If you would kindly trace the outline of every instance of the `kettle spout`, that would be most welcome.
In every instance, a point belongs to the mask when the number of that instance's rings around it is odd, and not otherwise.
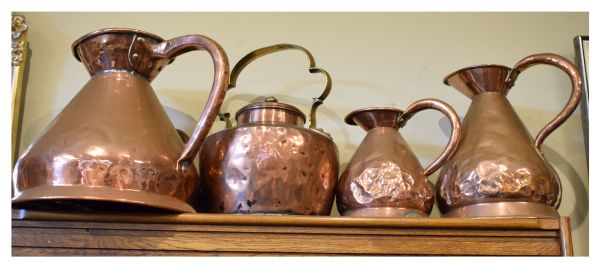
[[[511,87],[505,82],[511,70],[511,68],[501,65],[479,65],[461,69],[450,74],[444,78],[444,84],[451,86],[470,98],[478,94],[488,92],[499,92],[506,95]]]

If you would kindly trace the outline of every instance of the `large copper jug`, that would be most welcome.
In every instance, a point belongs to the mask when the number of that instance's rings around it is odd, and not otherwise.
[[[339,164],[337,148],[330,135],[316,128],[316,110],[328,95],[331,89],[331,78],[326,71],[316,66],[313,56],[303,47],[290,44],[280,44],[259,49],[250,53],[237,63],[232,70],[230,88],[236,87],[236,79],[245,66],[257,58],[275,52],[292,49],[304,52],[309,57],[309,73],[322,73],[327,80],[324,92],[313,101],[310,117],[310,127],[304,127],[306,116],[296,107],[283,103],[272,97],[268,97],[262,102],[248,104],[235,113],[237,124],[234,128],[229,122],[227,129],[220,131],[209,136],[203,145],[200,154],[200,170],[203,191],[202,202],[205,211],[218,213],[300,214],[305,215],[329,215],[333,204]]]
[[[49,125],[33,142],[18,161],[13,176],[15,194],[13,207],[38,208],[100,210],[119,210],[162,209],[181,212],[195,212],[190,204],[199,185],[198,173],[192,162],[216,117],[225,95],[229,74],[228,59],[221,46],[209,38],[201,35],[188,35],[166,40],[147,32],[130,29],[113,28],[100,30],[84,35],[73,43],[72,48],[75,58],[82,62],[91,74],[91,78]],[[205,50],[211,55],[214,65],[214,80],[209,98],[197,125],[188,142],[184,144],[160,103],[150,84],[160,71],[178,55],[192,50]]]
[[[518,62],[513,68],[499,65],[483,65],[465,68],[452,73],[445,78],[444,83],[453,87],[473,100],[463,120],[462,137],[457,152],[442,169],[437,184],[437,201],[441,212],[448,217],[558,217],[557,209],[561,199],[561,185],[557,173],[544,157],[541,146],[546,137],[563,123],[575,111],[581,96],[581,78],[575,66],[565,58],[552,54],[535,54],[527,57]],[[548,64],[559,68],[568,74],[571,80],[571,94],[567,104],[555,118],[543,128],[534,140],[533,139],[509,102],[506,95],[520,73],[530,67],[539,64]]]
[[[460,119],[449,105],[439,100],[433,99],[424,99],[413,103],[404,111],[393,108],[365,108],[354,111],[346,116],[345,122],[350,125],[358,125],[368,133],[361,143],[340,178],[337,196],[337,208],[341,215],[348,216],[383,217],[426,217],[430,214],[433,207],[434,197],[433,185],[428,181],[427,177],[439,169],[452,155],[457,148],[460,135]],[[417,158],[397,129],[403,127],[414,114],[425,109],[434,109],[443,113],[449,120],[451,124],[451,137],[446,147],[438,158],[424,170]]]

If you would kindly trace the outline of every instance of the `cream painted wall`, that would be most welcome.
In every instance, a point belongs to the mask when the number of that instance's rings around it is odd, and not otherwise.
[[[284,42],[302,45],[313,53],[319,66],[329,71],[334,80],[332,93],[319,110],[319,126],[330,132],[338,145],[343,169],[365,134],[361,129],[343,124],[343,117],[353,109],[382,105],[404,108],[417,99],[433,97],[446,101],[461,115],[465,114],[470,100],[441,82],[445,75],[460,68],[476,64],[493,63],[511,66],[520,59],[533,53],[550,52],[572,59],[574,55],[572,40],[575,35],[588,35],[589,23],[587,13],[522,13],[25,13],[29,27],[29,39],[32,52],[25,105],[21,149],[26,148],[35,137],[68,102],[89,78],[82,65],[73,58],[70,49],[71,43],[80,36],[96,29],[108,27],[125,27],[145,30],[167,38],[196,33],[207,35],[220,43],[228,54],[232,66],[249,51],[265,46]],[[230,92],[223,109],[233,112],[256,97],[273,95],[308,112],[311,98],[318,95],[323,86],[322,76],[308,74],[306,60],[302,54],[290,51],[271,55],[256,61],[242,73],[236,89]],[[579,109],[564,125],[546,140],[543,150],[562,178],[563,199],[559,213],[571,217],[575,254],[588,255],[588,180]],[[211,84],[212,66],[207,53],[195,52],[180,57],[152,83],[161,101],[167,108],[176,125],[189,131],[203,106]],[[509,95],[509,99],[533,136],[563,107],[569,95],[568,77],[553,67],[535,67],[522,74]],[[416,116],[401,132],[424,165],[436,158],[447,141],[448,126],[439,113],[425,112]],[[212,131],[222,129],[225,125],[218,121]],[[439,213],[436,208],[431,217],[438,217]],[[434,182],[438,174],[429,178]]]

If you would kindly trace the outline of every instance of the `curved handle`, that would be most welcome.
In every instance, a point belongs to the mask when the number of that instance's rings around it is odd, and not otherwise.
[[[578,106],[582,93],[582,79],[575,65],[565,58],[556,54],[546,53],[530,55],[529,56],[519,61],[513,68],[509,74],[506,81],[508,88],[510,88],[514,85],[515,81],[520,73],[530,67],[539,64],[546,64],[554,66],[564,71],[570,77],[572,86],[571,90],[571,94],[566,105],[555,118],[546,125],[538,134],[535,139],[535,147],[539,150],[541,150],[541,146],[545,139],[556,129],[565,122]]]
[[[154,46],[153,49],[153,57],[164,58],[170,60],[181,54],[191,51],[198,50],[206,50],[210,55],[213,61],[214,67],[214,78],[210,94],[205,107],[189,140],[186,144],[177,162],[178,169],[185,163],[191,163],[198,152],[217,116],[220,107],[225,97],[229,75],[229,66],[228,59],[226,54],[220,45],[208,37],[200,35],[186,35],[167,40]]]
[[[254,50],[245,56],[232,68],[228,90],[236,87],[236,82],[239,75],[246,66],[258,58],[269,54],[281,51],[293,49],[299,50],[305,53],[309,60],[309,73],[322,73],[326,78],[326,85],[324,91],[319,97],[313,98],[313,103],[312,105],[309,119],[310,123],[310,128],[316,129],[316,111],[319,105],[320,106],[331,91],[332,83],[329,73],[323,69],[316,67],[314,58],[308,50],[300,46],[292,44],[278,44]],[[324,131],[318,129],[322,132]]]
[[[449,120],[451,124],[451,134],[450,139],[446,147],[438,158],[427,167],[424,171],[425,176],[429,176],[440,168],[454,153],[458,147],[460,139],[460,129],[461,125],[460,120],[454,109],[445,102],[435,99],[422,99],[411,104],[400,117],[398,120],[399,127],[403,127],[412,116],[418,112],[423,110],[432,109],[442,112]]]

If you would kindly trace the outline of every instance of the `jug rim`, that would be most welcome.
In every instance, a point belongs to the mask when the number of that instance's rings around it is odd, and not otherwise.
[[[451,77],[461,72],[473,69],[480,68],[501,68],[505,69],[509,71],[513,69],[512,68],[499,64],[477,64],[479,65],[474,65],[462,68],[455,71],[449,74],[444,77],[443,82],[446,85],[450,86],[449,82],[448,81]]]
[[[400,115],[404,113],[404,110],[398,109],[399,108],[379,106],[377,107],[370,107],[358,109],[351,112],[347,115],[345,116],[344,121],[346,124],[351,125],[358,125],[354,122],[353,117],[360,113],[364,112],[375,111],[392,111],[396,112]]]
[[[165,39],[155,34],[150,33],[145,31],[131,28],[123,28],[117,27],[119,28],[105,28],[96,30],[88,33],[82,36],[74,41],[71,46],[71,50],[75,58],[79,61],[81,61],[80,57],[79,57],[77,52],[76,47],[83,42],[88,39],[99,35],[113,33],[121,33],[138,34],[143,35],[161,42],[165,41]]]

